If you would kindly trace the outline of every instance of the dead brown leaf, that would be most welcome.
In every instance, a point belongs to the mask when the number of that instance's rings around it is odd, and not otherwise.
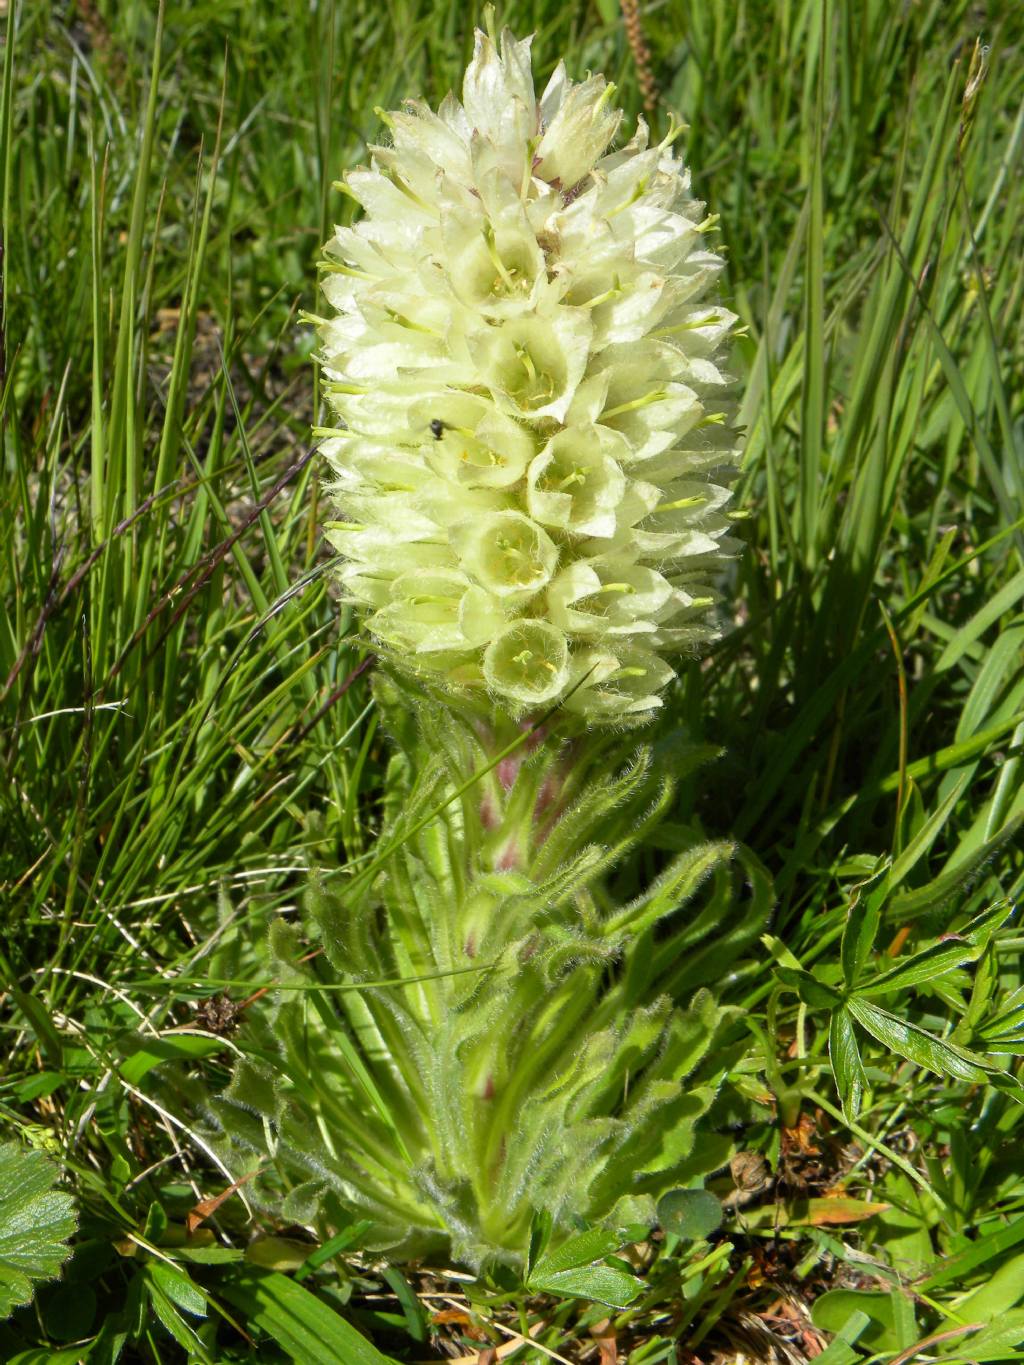
[[[211,1216],[216,1210],[242,1186],[256,1176],[262,1173],[262,1167],[256,1169],[234,1182],[218,1195],[198,1202],[186,1216],[185,1222],[188,1234],[192,1236],[207,1218]]]

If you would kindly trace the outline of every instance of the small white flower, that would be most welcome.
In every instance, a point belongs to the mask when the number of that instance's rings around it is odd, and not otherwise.
[[[712,638],[713,583],[730,548],[727,512],[734,440],[722,350],[736,317],[709,297],[722,262],[704,247],[703,211],[668,140],[651,148],[643,121],[628,144],[611,151],[622,119],[603,76],[573,83],[560,64],[539,100],[534,92],[529,41],[516,42],[506,30],[499,47],[479,31],[460,103],[449,95],[436,114],[418,101],[384,118],[391,140],[345,182],[365,213],[353,228],[338,228],[326,248],[324,293],[334,312],[318,323],[327,397],[342,422],[321,444],[334,475],[330,490],[338,515],[326,534],[346,559],[340,575],[350,599],[366,611],[366,627],[394,663],[452,688],[475,690],[517,715],[560,702],[591,721],[616,722],[650,713],[672,673],[663,654],[698,649]]]

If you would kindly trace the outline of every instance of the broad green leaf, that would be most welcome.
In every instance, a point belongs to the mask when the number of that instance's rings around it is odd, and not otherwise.
[[[968,1359],[972,1365],[1009,1365],[1010,1361],[1022,1358],[1008,1353],[1024,1348],[1024,1309],[1013,1308],[1001,1314],[975,1334],[966,1339],[958,1354],[960,1359]]]
[[[149,1304],[155,1316],[177,1343],[192,1356],[208,1363],[211,1358],[193,1327],[182,1314],[174,1300],[165,1292],[154,1272],[158,1267],[163,1268],[157,1261],[142,1271]]]
[[[621,1270],[596,1263],[623,1245],[623,1234],[594,1227],[572,1237],[538,1259],[527,1282],[531,1290],[590,1299],[622,1308],[635,1298],[642,1287],[641,1281]]]
[[[668,1192],[659,1199],[657,1207],[658,1222],[664,1231],[685,1240],[696,1241],[707,1237],[721,1225],[723,1212],[720,1202],[710,1191],[699,1189],[677,1189]]]
[[[870,1319],[869,1323],[858,1337],[858,1341],[875,1351],[897,1351],[907,1344],[899,1333],[892,1293],[884,1291],[869,1291],[846,1289],[828,1290],[814,1301],[811,1312],[812,1321],[817,1328],[830,1334],[839,1332],[854,1312],[862,1312]]]
[[[15,1142],[0,1144],[0,1319],[8,1317],[14,1308],[31,1302],[36,1282],[56,1278],[71,1250],[64,1244],[77,1228],[72,1196],[52,1189],[58,1177],[57,1169],[42,1153],[25,1149]]]
[[[48,1071],[43,1071],[37,1073],[17,1086],[15,1093],[17,1099],[20,1104],[27,1104],[36,1099],[47,1097],[67,1081],[66,1075],[60,1072]]]
[[[131,1084],[136,1084],[151,1070],[164,1061],[189,1061],[211,1056],[224,1050],[224,1043],[217,1039],[191,1034],[179,1034],[153,1038],[138,1039],[119,1069],[122,1076]]]
[[[529,1285],[532,1289],[567,1297],[588,1299],[617,1308],[624,1308],[638,1296],[644,1286],[640,1279],[616,1268],[599,1265],[580,1266],[547,1275],[534,1274]]]
[[[302,1363],[318,1360],[344,1361],[348,1365],[396,1365],[392,1358],[383,1355],[352,1325],[301,1285],[281,1274],[246,1270],[226,1280],[219,1290],[219,1295],[246,1315],[247,1325],[267,1334],[294,1360]]]
[[[1024,1215],[1009,1223],[997,1227],[964,1251],[943,1261],[919,1286],[926,1293],[963,1279],[979,1267],[1024,1241]]]
[[[70,1283],[65,1281],[44,1296],[41,1301],[41,1317],[49,1337],[58,1342],[73,1342],[82,1340],[89,1335],[93,1327],[97,1305],[96,1293],[88,1283]]]
[[[299,1270],[306,1262],[309,1254],[309,1243],[278,1236],[266,1236],[254,1239],[245,1249],[245,1259],[252,1264],[271,1270],[286,1272]]]
[[[195,1316],[206,1316],[206,1301],[204,1296],[183,1272],[163,1262],[155,1261],[150,1268],[151,1277],[164,1293],[179,1307]]]
[[[594,1227],[571,1237],[540,1257],[535,1266],[534,1277],[547,1277],[565,1270],[590,1265],[615,1251],[623,1245],[622,1237],[616,1232]]]
[[[997,1268],[986,1282],[957,1303],[956,1312],[964,1321],[977,1322],[988,1322],[1016,1306],[1024,1297],[1024,1254],[1019,1254]]]

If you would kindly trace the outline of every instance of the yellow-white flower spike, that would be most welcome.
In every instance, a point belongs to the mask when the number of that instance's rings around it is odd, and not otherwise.
[[[327,536],[345,558],[340,577],[380,648],[399,667],[522,716],[561,703],[593,722],[619,723],[651,713],[672,673],[664,655],[698,650],[713,637],[714,582],[732,546],[726,534],[734,438],[721,354],[736,317],[710,297],[723,262],[705,247],[703,205],[691,197],[689,176],[666,142],[650,148],[643,120],[629,143],[614,149],[622,117],[602,76],[574,84],[560,64],[540,98],[534,92],[529,42],[504,32],[499,48],[479,31],[460,103],[449,95],[435,114],[419,101],[384,117],[389,145],[373,148],[371,166],[349,173],[346,186],[365,212],[353,228],[338,228],[326,247],[324,291],[334,313],[318,325],[326,391],[341,424],[322,441],[337,515]]]

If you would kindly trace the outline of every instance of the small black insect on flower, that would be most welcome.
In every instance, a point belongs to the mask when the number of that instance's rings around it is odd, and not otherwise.
[[[445,425],[442,420],[436,418],[431,420],[430,425],[431,432],[436,440],[440,440],[445,429]]]

